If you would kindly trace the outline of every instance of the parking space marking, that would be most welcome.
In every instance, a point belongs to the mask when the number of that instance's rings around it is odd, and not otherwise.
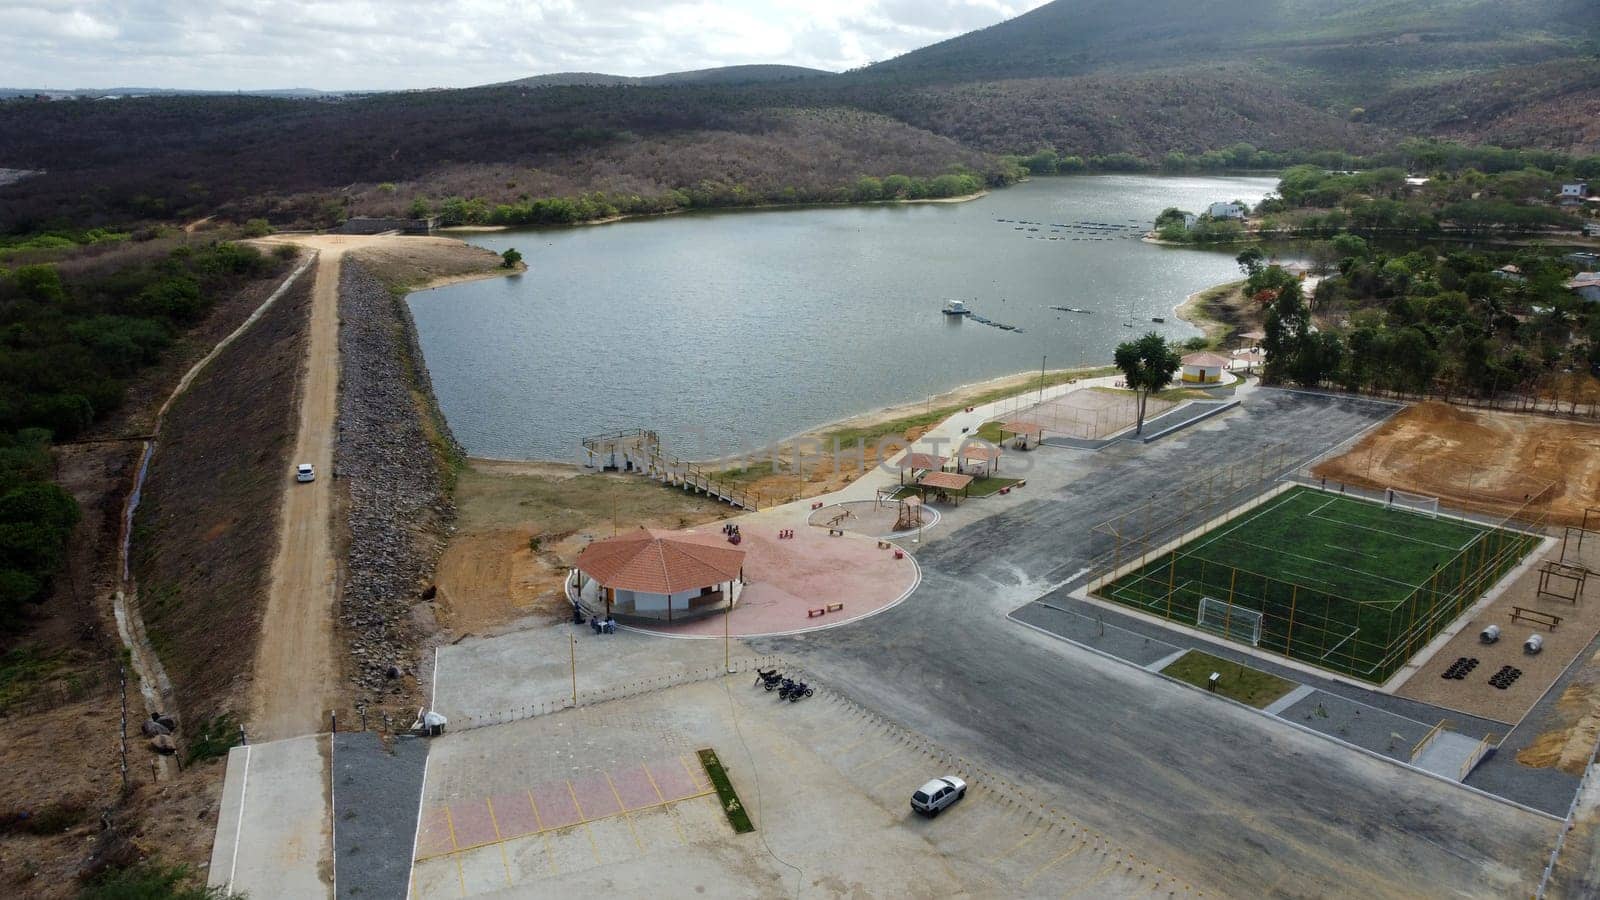
[[[1040,827],[1034,831],[1025,836],[1021,840],[999,855],[991,857],[989,861],[998,861],[1012,854],[1040,836],[1045,829]]]
[[[505,839],[501,832],[492,801],[492,797],[484,799],[486,804],[492,825],[494,829],[499,849],[506,880],[508,887],[513,883],[504,843]]]
[[[1075,845],[1068,850],[1035,869],[1022,883],[1023,888],[1027,887],[1048,869],[1081,851],[1085,844],[1080,837]]]
[[[850,771],[855,771],[870,765],[887,759],[900,753],[903,748],[896,746],[888,752],[878,757],[867,760],[850,767]]]
[[[1063,898],[1070,897],[1082,892],[1086,888],[1093,886],[1099,882],[1104,876],[1121,863],[1121,859],[1114,857],[1088,878],[1078,884],[1066,893]]]
[[[588,826],[588,820],[584,819],[580,824],[587,836],[597,865],[603,864],[598,851],[598,845],[594,838],[593,833]],[[576,794],[570,781],[566,782],[569,793],[571,792],[574,806],[578,809],[580,816],[583,816],[582,807],[578,804]]]
[[[622,815],[628,827],[630,833],[638,849],[643,853],[645,848],[639,838],[631,816],[627,811],[628,807],[623,803],[622,798],[610,776],[606,774],[606,780],[616,798],[619,808],[623,810]]]

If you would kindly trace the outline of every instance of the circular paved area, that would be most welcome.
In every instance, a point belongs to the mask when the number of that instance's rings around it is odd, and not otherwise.
[[[897,536],[895,530],[900,508],[899,501],[854,500],[831,504],[809,512],[808,523],[814,527],[824,529],[835,527],[851,533],[877,538],[891,538]],[[940,516],[937,510],[924,506],[922,510],[923,531],[938,523]],[[905,533],[915,534],[914,528]]]
[[[741,521],[747,583],[727,621],[728,633],[740,637],[784,634],[835,626],[860,619],[893,606],[908,596],[920,581],[920,570],[909,553],[896,560],[894,548],[882,549],[875,538],[854,534],[830,536],[826,529],[795,525],[793,539],[779,539],[777,522]],[[629,625],[632,630],[675,637],[696,638],[721,638],[724,632],[724,616],[716,615],[682,624]],[[728,545],[717,524],[678,533],[686,539],[718,546]],[[843,609],[808,618],[807,612],[832,604],[843,604]]]

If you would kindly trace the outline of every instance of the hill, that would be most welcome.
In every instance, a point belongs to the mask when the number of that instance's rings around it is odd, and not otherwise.
[[[658,85],[691,84],[750,84],[785,81],[830,76],[834,74],[825,70],[789,65],[737,65],[688,71],[651,76],[624,76],[584,72],[560,73],[532,76],[503,83],[496,86],[528,86],[532,87],[567,86]]]
[[[379,208],[392,211],[402,199],[480,198],[487,205],[605,194],[584,207],[591,212],[851,199],[862,179],[901,175],[924,179],[955,172],[999,185],[1021,171],[1008,157],[1046,149],[1127,166],[1247,144],[1277,161],[1321,151],[1372,152],[1417,136],[1500,142],[1586,154],[1600,152],[1600,4],[1582,0],[1058,0],[1017,18],[852,73],[832,74],[794,66],[734,66],[636,78],[589,73],[548,74],[497,86],[318,99],[207,95],[139,97],[93,103],[0,102],[0,167],[45,171],[0,189],[0,231],[182,219],[214,213],[313,224]]]

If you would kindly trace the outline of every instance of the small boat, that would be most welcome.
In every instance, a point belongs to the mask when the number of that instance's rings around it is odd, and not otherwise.
[[[949,300],[945,304],[942,310],[943,314],[950,316],[966,316],[971,315],[971,310],[967,308],[964,302],[960,300]]]
[[[1151,321],[1154,323],[1164,323],[1166,318],[1157,316],[1158,317],[1152,317]]]

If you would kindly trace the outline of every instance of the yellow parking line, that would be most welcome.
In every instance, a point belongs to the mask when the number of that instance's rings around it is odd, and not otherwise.
[[[698,787],[704,775],[708,779],[702,767],[700,775],[696,775],[694,768],[686,761],[684,756],[680,755],[678,759],[684,767],[692,782]]]
[[[464,873],[459,855],[455,855],[455,861],[458,874],[458,883],[461,897],[466,897],[467,893],[464,880]],[[447,803],[445,807],[447,822],[453,846],[459,849],[453,824],[453,816]]]
[[[715,795],[715,790],[706,790],[696,794],[671,801],[666,801],[637,809],[625,814],[621,812],[581,820],[561,828],[576,828],[580,826],[587,827],[590,823],[655,808],[671,809],[675,805],[698,799]],[[460,855],[468,852],[500,843],[496,838],[483,842],[416,858],[417,863],[453,855]],[[540,834],[547,834],[562,829],[555,827],[541,826]],[[503,839],[508,841],[516,838]]]
[[[1022,883],[1022,887],[1027,887],[1048,869],[1080,851],[1084,845],[1080,838],[1078,843],[1070,849],[1034,870]]]
[[[845,747],[830,752],[832,756],[841,756],[860,746],[865,743],[873,737],[873,735],[866,735],[855,741]]]
[[[530,788],[526,793],[535,817],[542,843],[544,847],[552,875],[559,874],[559,869],[554,859],[548,836],[536,803]]]
[[[1063,895],[1063,898],[1070,897],[1080,892],[1084,889],[1091,886],[1100,880],[1103,876],[1122,862],[1121,858],[1114,858],[1091,876],[1087,879]]]
[[[622,815],[639,850],[643,853],[644,849],[642,843],[639,839],[634,825],[626,807],[607,772],[602,772],[617,801],[619,809]]]
[[[997,861],[1010,855],[1037,838],[1045,830],[1043,826],[1039,826],[1035,831],[1027,835],[1014,845],[997,856],[991,857],[991,861]]]
[[[896,747],[883,755],[863,762],[850,767],[850,771],[854,771],[875,763],[880,762],[893,756],[897,755],[901,752],[901,748]]]
[[[641,768],[646,772],[647,777],[658,796],[661,805],[665,806],[667,802],[649,769],[647,764],[641,764]],[[667,809],[666,814],[672,823],[681,843],[688,845],[688,839],[677,820],[676,816],[672,815],[671,811]]]
[[[604,865],[598,850],[598,846],[588,825],[588,819],[576,797],[575,790],[568,780],[567,785],[575,807],[579,812],[582,818],[580,823],[589,839],[594,857],[597,865]]]
[[[504,845],[504,838],[499,829],[497,820],[492,803],[492,797],[486,797],[485,801],[499,848],[508,887],[512,884],[512,880],[507,856]]]

